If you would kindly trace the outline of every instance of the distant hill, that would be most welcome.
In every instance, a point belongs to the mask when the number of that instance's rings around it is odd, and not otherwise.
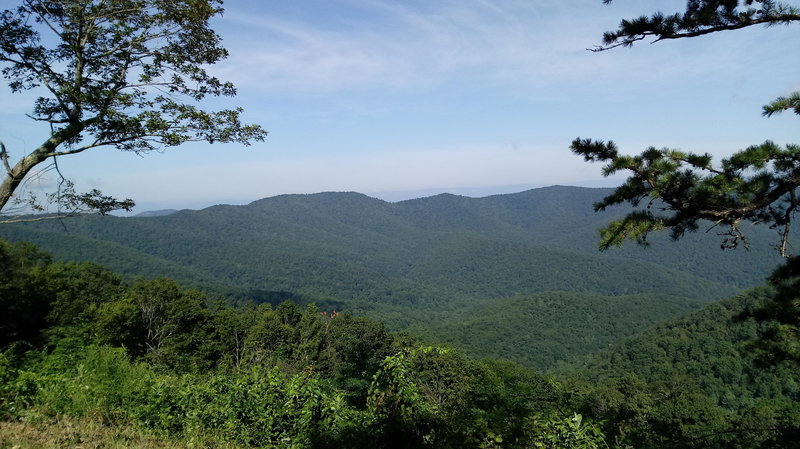
[[[752,319],[738,319],[746,309],[752,308],[769,298],[769,289],[763,287],[738,294],[707,306],[695,312],[665,321],[617,342],[584,361],[562,370],[577,373],[585,379],[595,383],[616,378],[625,373],[633,373],[647,382],[657,382],[669,377],[690,377],[714,396],[742,389],[749,389],[758,384],[753,382],[755,378],[771,374],[748,361],[742,356],[747,344],[755,339],[760,324]],[[800,394],[800,385],[795,385],[793,394]]]
[[[148,217],[165,216],[177,212],[177,209],[163,209],[161,210],[157,210],[147,211],[136,214],[136,217]]]
[[[259,200],[245,206],[215,206],[200,211],[184,210],[164,216],[123,218],[86,216],[55,223],[42,222],[0,226],[0,236],[12,241],[31,241],[62,259],[98,261],[123,274],[148,276],[167,275],[192,286],[213,285],[216,292],[233,293],[237,298],[276,301],[282,296],[318,300],[384,320],[390,328],[431,327],[433,333],[470,345],[461,335],[479,323],[468,317],[508,316],[529,297],[556,291],[596,295],[602,308],[614,301],[603,298],[629,294],[642,298],[670,297],[668,308],[640,302],[633,316],[651,309],[653,322],[693,310],[701,303],[716,300],[762,283],[764,278],[780,261],[766,242],[773,238],[771,231],[754,227],[752,251],[721,251],[715,235],[692,235],[676,243],[657,235],[648,249],[631,245],[601,253],[597,251],[597,228],[628,210],[624,206],[594,214],[591,205],[609,193],[609,189],[550,187],[513,194],[474,198],[446,194],[393,204],[356,193],[324,193],[309,195],[286,195]],[[642,323],[623,322],[607,338],[617,338],[640,329]],[[526,358],[530,365],[550,364],[555,357],[547,356],[536,362]],[[508,324],[519,332],[526,332],[522,321]],[[498,332],[485,338],[515,338]],[[592,302],[587,295],[579,296],[581,304]]]

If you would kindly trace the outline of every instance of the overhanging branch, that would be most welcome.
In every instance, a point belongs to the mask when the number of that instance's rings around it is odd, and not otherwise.
[[[723,31],[728,31],[741,29],[755,25],[764,24],[768,26],[778,24],[787,24],[793,22],[800,21],[800,14],[790,13],[771,15],[754,19],[748,18],[735,23],[732,23],[710,26],[704,28],[668,33],[662,30],[657,29],[628,34],[623,31],[619,31],[615,34],[609,32],[607,41],[619,41],[605,45],[598,45],[592,48],[586,49],[594,52],[600,52],[620,47],[630,46],[637,42],[652,37],[656,38],[650,43],[655,43],[664,40],[669,40],[696,37]]]

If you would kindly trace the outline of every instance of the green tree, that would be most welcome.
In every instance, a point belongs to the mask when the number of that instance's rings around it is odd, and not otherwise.
[[[768,326],[762,335],[761,339],[756,343],[762,360],[772,365],[782,360],[787,360],[800,362],[800,293],[800,257],[793,257],[783,266],[774,272],[770,279],[771,284],[775,287],[775,293],[770,301],[763,306],[754,310],[751,314],[762,321],[767,322]]]
[[[206,296],[195,290],[184,290],[176,282],[166,278],[161,278],[149,281],[140,281],[134,284],[127,295],[140,314],[140,321],[146,355],[156,362],[178,370],[188,370],[192,368],[205,367],[213,358],[211,354],[206,354],[207,350],[212,350],[216,345],[212,344],[213,332],[213,317],[206,304]]]
[[[544,376],[510,362],[491,360],[481,360],[475,364],[474,375],[474,389],[469,396],[473,417],[472,432],[484,436],[499,438],[505,443],[530,440],[531,426],[530,417],[537,414],[556,412],[556,406],[568,408],[573,406],[559,397],[559,385]],[[570,389],[574,393],[577,389]]]
[[[386,357],[381,368],[374,377],[371,386],[367,406],[372,415],[372,430],[376,440],[374,446],[380,448],[403,448],[428,447],[427,443],[431,436],[432,411],[414,379],[413,360],[417,350],[405,350],[393,356]]]
[[[572,151],[589,161],[606,163],[602,173],[606,176],[622,171],[628,171],[632,174],[620,187],[594,206],[596,210],[603,210],[610,206],[627,202],[638,207],[621,220],[613,221],[601,231],[600,249],[618,245],[629,239],[646,245],[649,232],[669,229],[674,240],[688,232],[695,231],[706,221],[710,227],[724,227],[722,248],[732,248],[749,244],[741,226],[745,222],[767,225],[777,230],[779,235],[776,247],[783,257],[791,257],[788,250],[792,220],[800,204],[798,189],[800,185],[800,145],[792,144],[781,146],[769,141],[739,151],[715,165],[711,154],[697,154],[667,148],[659,149],[652,146],[637,156],[621,155],[613,142],[576,138],[571,145]],[[688,0],[685,12],[668,16],[658,13],[632,20],[623,20],[616,31],[605,33],[602,45],[594,49],[600,51],[621,46],[628,46],[650,37],[656,41],[691,37],[756,25],[792,24],[800,21],[800,10],[784,2],[744,0]],[[760,317],[782,320],[781,324],[770,338],[779,337],[794,342],[782,345],[789,351],[784,358],[796,358],[800,336],[797,313],[785,313],[797,309],[800,300],[797,290],[785,290],[774,298],[778,306],[767,308],[759,312]],[[790,109],[800,116],[800,92],[794,92],[763,106],[763,115],[768,117]],[[789,269],[775,273],[771,282],[780,285]],[[798,255],[791,263],[796,265]]]
[[[639,41],[650,38],[656,41],[700,36],[720,31],[734,30],[761,24],[768,25],[785,24],[800,20],[800,11],[786,2],[778,2],[771,0],[688,0],[685,12],[668,15],[658,12],[649,17],[645,16],[630,20],[622,20],[618,30],[604,33],[603,44],[595,47],[593,51],[601,51],[621,46],[630,46]],[[609,4],[613,0],[603,0],[603,4]],[[795,107],[799,104],[795,102]]]
[[[297,343],[297,332],[293,325],[287,324],[280,314],[280,310],[273,310],[269,304],[260,304],[254,312],[254,321],[247,331],[244,342],[243,362],[252,365],[264,365],[269,366],[279,361],[285,361],[290,358]],[[284,303],[283,308],[289,308],[289,303]]]
[[[48,319],[52,326],[72,326],[87,327],[94,321],[96,311],[102,304],[118,299],[126,288],[121,277],[104,267],[88,262],[78,263],[54,263],[41,270],[38,275],[42,284],[46,284],[48,289],[53,292],[54,300]]]
[[[213,318],[213,322],[216,334],[220,341],[222,357],[225,363],[238,370],[244,361],[246,353],[246,343],[249,332],[256,322],[258,317],[256,307],[252,304],[247,304],[237,307],[233,307],[222,302],[220,302],[214,310]]]
[[[319,308],[315,303],[308,304],[297,325],[297,332],[298,340],[295,355],[296,360],[302,366],[314,365],[319,362],[323,346],[323,328],[322,317]]]
[[[116,346],[123,346],[131,355],[140,356],[146,352],[144,327],[140,310],[130,296],[126,295],[119,299],[103,303],[98,307],[92,327],[94,338],[101,343]]]
[[[770,141],[740,151],[714,165],[711,154],[697,154],[665,148],[650,147],[638,156],[621,155],[613,142],[576,138],[571,145],[572,151],[589,161],[605,163],[604,177],[627,169],[632,174],[625,183],[596,205],[595,210],[603,210],[612,205],[628,202],[636,206],[645,203],[648,207],[629,213],[624,219],[612,222],[602,230],[601,248],[605,249],[631,238],[645,244],[648,232],[669,229],[676,240],[686,232],[698,229],[700,220],[707,220],[728,228],[722,247],[733,247],[746,242],[741,226],[743,221],[767,224],[780,231],[779,252],[786,257],[791,220],[800,202],[796,194],[800,181],[800,146],[791,144],[781,147]],[[800,10],[783,2],[744,0],[688,0],[685,13],[666,16],[662,13],[622,21],[617,31],[604,33],[603,44],[594,49],[599,51],[631,44],[651,36],[654,40],[685,38],[760,24],[770,25],[800,21]],[[800,115],[800,92],[794,92],[765,106],[763,112],[766,117],[790,109]]]
[[[553,414],[546,417],[535,416],[531,420],[531,447],[546,449],[599,449],[608,447],[603,434],[599,427],[595,424],[585,421],[582,415],[576,414],[567,418]]]
[[[6,147],[0,144],[0,153],[4,174],[0,187],[0,210],[8,214],[9,201],[35,167],[48,161],[57,169],[57,158],[104,146],[141,153],[194,141],[247,143],[265,138],[266,133],[260,126],[243,124],[240,120],[241,109],[207,112],[195,105],[208,96],[234,96],[235,87],[208,74],[205,68],[225,58],[228,53],[220,44],[220,38],[209,26],[209,20],[223,11],[219,0],[23,0],[19,7],[0,12],[0,65],[13,93],[30,90],[41,94],[34,103],[31,119],[47,124],[49,132],[38,147],[12,164]],[[95,190],[81,195],[61,176],[60,188],[49,198],[68,212],[89,210],[101,213],[134,206],[131,200],[118,201]]]
[[[336,381],[338,385],[348,393],[348,398],[361,407],[368,396],[369,380],[379,369],[383,360],[390,355],[390,346],[393,338],[386,332],[383,324],[361,317],[354,317],[347,314],[337,314],[327,320],[326,325],[330,326],[330,331],[326,338],[325,347],[331,351],[329,360],[331,375]]]
[[[30,244],[18,244],[12,245],[0,240],[0,349],[14,342],[19,342],[29,346],[38,344],[42,330],[47,326],[47,316],[50,311],[53,298],[39,282],[35,274],[37,270],[50,265],[52,261],[50,256],[38,251]]]

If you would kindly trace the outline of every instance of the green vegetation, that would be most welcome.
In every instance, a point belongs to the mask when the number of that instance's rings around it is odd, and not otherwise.
[[[748,317],[750,311],[770,302],[774,292],[766,286],[725,300],[683,317],[665,322],[612,346],[580,364],[561,369],[591,384],[593,390],[583,412],[618,425],[616,429],[605,427],[606,431],[615,432],[637,447],[794,447],[800,434],[800,373],[791,361],[765,363],[755,342],[758,335],[774,325]]]
[[[791,254],[792,222],[800,202],[797,194],[800,187],[800,144],[779,145],[769,140],[738,151],[714,164],[712,154],[699,154],[667,148],[659,149],[652,146],[637,156],[621,155],[613,142],[576,138],[570,149],[588,161],[604,163],[603,174],[607,176],[622,171],[630,172],[630,177],[619,187],[593,206],[597,212],[627,202],[637,207],[620,219],[612,220],[601,230],[600,249],[618,246],[630,239],[646,246],[648,236],[655,231],[669,230],[672,240],[678,240],[709,222],[722,231],[722,249],[752,246],[748,225],[768,226],[779,234],[774,247],[787,261],[783,268],[772,274],[771,282],[779,288],[772,299],[751,314],[756,318],[781,323],[761,334],[762,346],[771,348],[770,358],[800,361],[800,291],[796,277],[800,271],[800,256]],[[659,12],[648,17],[622,21],[617,31],[605,33],[600,51],[621,46],[629,46],[650,36],[656,40],[689,38],[721,31],[739,29],[759,24],[773,25],[782,24],[794,25],[800,22],[800,9],[788,3],[770,0],[744,1],[691,0],[687,2],[686,11],[667,16]],[[768,117],[790,110],[800,116],[800,92],[793,92],[763,106],[763,116]]]
[[[130,210],[134,204],[130,199],[119,201],[96,190],[77,194],[72,183],[64,178],[55,162],[56,158],[80,153],[99,147],[111,147],[140,154],[193,141],[248,143],[252,140],[263,140],[267,133],[257,125],[247,125],[240,122],[241,108],[210,112],[200,109],[197,104],[209,96],[235,96],[234,85],[207,74],[206,68],[227,57],[228,53],[220,44],[221,39],[209,26],[209,20],[222,13],[221,0],[197,0],[166,3],[158,0],[72,1],[26,0],[13,9],[0,11],[0,61],[2,72],[12,92],[33,91],[37,96],[29,118],[48,125],[37,148],[12,160],[5,146],[0,142],[0,157],[4,170],[0,188],[0,210],[4,221],[17,221],[20,213],[43,209],[33,191],[25,191],[25,181],[49,163],[59,177],[57,190],[46,198],[57,205],[59,215],[88,211],[104,214],[117,209]]]
[[[709,156],[653,148],[636,157],[619,156],[613,144],[577,139],[572,150],[591,160],[605,161],[607,174],[625,168],[635,174],[615,192],[557,187],[477,200],[445,195],[390,205],[355,193],[275,197],[243,207],[224,206],[144,218],[82,217],[69,222],[25,224],[0,229],[10,240],[34,240],[57,254],[61,261],[29,244],[0,242],[0,447],[455,448],[796,448],[800,437],[799,257],[794,257],[770,276],[768,284],[715,303],[721,296],[760,284],[775,263],[765,252],[711,254],[702,239],[684,235],[712,221],[730,227],[722,246],[732,248],[744,240],[743,219],[778,228],[780,253],[785,256],[796,202],[798,148],[767,143],[738,152],[715,169]],[[226,56],[207,20],[220,12],[218,1],[29,2],[0,16],[0,61],[14,91],[43,84],[53,97],[37,99],[33,117],[53,126],[48,141],[12,167],[2,144],[0,155],[8,175],[0,187],[0,210],[30,169],[49,159],[107,144],[138,152],[198,139],[243,142],[264,137],[260,128],[240,125],[237,110],[209,114],[167,97],[150,98],[152,80],[166,70],[175,75],[164,88],[198,101],[206,95],[233,95],[233,87],[207,75],[201,67]],[[773,1],[745,2],[688,1],[686,14],[623,22],[618,32],[606,34],[605,46],[629,45],[648,36],[669,40],[747,26],[798,21],[797,10]],[[674,245],[650,238],[650,250],[626,249],[610,254],[589,254],[598,224],[610,221],[600,244],[605,248],[667,227],[684,240]],[[71,208],[89,207],[102,213],[127,204],[94,192],[79,196],[67,182],[60,198]],[[67,44],[51,50],[40,45],[38,25],[45,25]],[[766,105],[765,116],[797,107],[797,94]],[[757,247],[769,237],[755,227],[746,237]],[[62,83],[52,69],[54,60],[75,81]],[[649,208],[643,211],[620,206],[647,199]],[[128,69],[137,72],[140,84],[128,84]],[[358,316],[352,312],[366,312],[389,324]],[[123,275],[89,261],[110,263]],[[477,360],[438,340],[460,346]],[[589,203],[606,214],[589,215]],[[423,336],[391,332],[410,328]]]
[[[596,352],[626,337],[648,328],[668,317],[677,317],[704,306],[705,302],[652,294],[605,296],[592,293],[560,292],[547,292],[491,301],[470,309],[468,313],[438,325],[412,328],[414,332],[436,341],[444,341],[465,349],[472,356],[510,360],[538,370],[546,370],[566,360],[574,360]]]
[[[58,223],[31,223],[2,227],[0,233],[10,241],[31,241],[65,260],[90,260],[108,265],[123,274],[137,275],[167,274],[192,285],[204,281],[271,291],[290,291],[299,295],[322,296],[388,304],[418,303],[449,303],[511,296],[516,294],[554,290],[592,291],[605,294],[657,293],[714,300],[761,283],[780,260],[765,251],[720,254],[714,245],[697,238],[677,246],[656,242],[646,251],[627,248],[611,254],[597,254],[593,249],[597,229],[605,221],[628,211],[622,207],[593,217],[590,206],[608,192],[604,189],[554,187],[515,194],[476,199],[446,195],[392,204],[353,193],[281,196],[258,201],[246,206],[217,206],[200,211],[182,211],[168,216],[140,218],[81,217]],[[616,273],[600,273],[598,266],[618,265]],[[767,242],[771,233],[767,231],[752,237]]]
[[[591,295],[570,293],[523,296],[482,306],[487,318],[514,327],[564,317],[569,326],[562,335],[544,332],[522,344],[555,360],[553,344],[585,355],[583,362],[559,366],[557,377],[545,376],[510,362],[470,359],[455,349],[388,332],[373,320],[288,302],[238,305],[210,301],[198,290],[186,289],[168,278],[128,281],[95,264],[57,262],[29,245],[0,243],[0,343],[0,442],[47,447],[83,442],[101,447],[176,447],[191,446],[220,447],[550,448],[640,447],[792,447],[800,432],[800,374],[789,361],[762,366],[764,350],[753,345],[754,337],[777,324],[754,320],[747,311],[759,309],[782,285],[761,288],[706,307],[685,317],[652,326],[630,338],[597,352],[624,334],[613,329],[613,317],[647,327],[651,321],[635,302],[682,308],[672,297],[643,295],[606,298],[593,309]],[[457,338],[480,338],[481,321],[476,317]],[[87,430],[68,430],[69,423],[78,423]]]
[[[3,282],[0,366],[0,418],[9,422],[47,423],[59,419],[136,429],[170,440],[187,440],[209,445],[252,447],[538,447],[539,441],[571,441],[571,447],[601,444],[603,437],[596,425],[559,413],[555,383],[511,363],[470,360],[452,348],[422,345],[412,337],[388,335],[381,324],[364,318],[319,310],[314,303],[302,308],[291,302],[233,307],[220,303],[209,305],[200,291],[183,288],[168,278],[124,284],[118,276],[94,264],[57,263],[28,245],[0,243],[0,272],[10,274]],[[0,437],[10,442],[26,437],[3,432]]]
[[[556,187],[477,199],[445,195],[392,204],[354,193],[278,196],[244,206],[218,206],[199,211],[183,211],[162,217],[130,218],[84,216],[58,222],[18,224],[0,227],[0,234],[13,241],[31,241],[63,260],[94,261],[131,277],[169,277],[204,291],[214,299],[277,304],[286,299],[371,317],[385,323],[390,330],[411,329],[436,341],[452,342],[473,355],[503,357],[543,370],[557,361],[568,361],[652,324],[695,310],[699,305],[762,283],[779,258],[766,248],[724,253],[702,236],[692,236],[677,244],[655,238],[650,248],[625,248],[600,254],[593,249],[601,223],[629,210],[621,206],[602,214],[592,214],[591,205],[610,191],[606,189]],[[579,309],[582,313],[559,316],[533,307],[539,302]],[[569,335],[577,331],[586,344],[542,341],[542,335]],[[592,329],[605,329],[590,338],[583,320],[596,315]],[[755,242],[768,242],[772,232],[762,230],[751,237]],[[531,326],[518,317],[522,314],[532,316]],[[605,309],[619,310],[622,320]],[[626,306],[617,297],[631,298]]]

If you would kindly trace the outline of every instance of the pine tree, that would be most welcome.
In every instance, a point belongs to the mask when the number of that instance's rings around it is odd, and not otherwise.
[[[593,206],[599,211],[613,205],[627,202],[637,207],[621,220],[614,221],[601,230],[600,250],[619,245],[630,239],[646,245],[649,232],[668,230],[674,240],[703,226],[724,228],[721,248],[726,249],[748,244],[742,225],[745,221],[777,229],[779,237],[775,247],[782,256],[789,259],[784,267],[775,272],[770,281],[779,290],[772,303],[753,313],[758,317],[776,322],[775,332],[763,337],[775,359],[789,359],[800,362],[800,305],[800,292],[790,286],[797,286],[798,256],[790,256],[789,243],[792,221],[800,203],[800,144],[780,146],[770,141],[748,147],[715,164],[711,155],[652,147],[635,156],[621,155],[613,142],[576,138],[571,145],[571,150],[588,161],[604,163],[603,174],[607,176],[627,169],[631,176],[612,193]],[[783,2],[764,0],[688,0],[685,12],[667,16],[661,13],[622,21],[617,31],[605,32],[602,44],[592,50],[599,51],[628,46],[648,38],[657,41],[692,37],[756,25],[794,24],[800,20],[800,9]],[[800,92],[794,92],[763,106],[763,115],[767,117],[789,110],[800,116]]]

